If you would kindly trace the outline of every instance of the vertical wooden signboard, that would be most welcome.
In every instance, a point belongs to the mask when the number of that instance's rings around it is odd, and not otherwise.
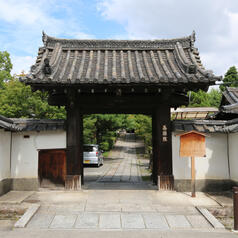
[[[194,197],[196,196],[195,191],[195,156],[198,157],[204,157],[206,156],[205,139],[205,134],[197,132],[198,131],[191,131],[179,135],[180,137],[180,157],[191,157],[191,183],[192,197]]]

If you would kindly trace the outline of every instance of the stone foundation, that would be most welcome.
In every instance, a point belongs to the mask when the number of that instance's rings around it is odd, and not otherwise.
[[[224,191],[232,189],[232,187],[238,184],[231,180],[225,180],[207,179],[202,179],[200,180],[196,180],[195,184],[196,188],[196,191],[209,192],[215,192]],[[182,180],[175,179],[174,184],[174,189],[179,192],[187,192],[191,191],[191,180],[186,180],[180,179]]]
[[[4,179],[0,181],[0,196],[6,193],[11,190],[12,186],[12,179]]]
[[[12,190],[23,191],[37,191],[39,188],[39,183],[38,178],[13,178],[12,181],[12,188],[11,188]]]
[[[36,191],[40,188],[39,182],[37,178],[17,178],[13,179],[5,179],[1,181],[0,182],[0,196],[4,194],[11,190],[22,191]],[[237,181],[227,180],[203,179],[205,180],[196,180],[196,191],[209,192],[215,192],[231,190],[233,186],[238,186],[238,182]],[[191,190],[191,181],[189,180],[181,180],[175,179],[174,182],[174,190],[180,192],[190,192]],[[68,179],[68,183],[66,183],[66,185],[65,189],[68,190],[80,190],[81,188],[80,184],[81,186],[80,179],[81,181],[81,176],[69,176]]]

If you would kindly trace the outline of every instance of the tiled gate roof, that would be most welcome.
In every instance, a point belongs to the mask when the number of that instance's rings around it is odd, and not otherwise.
[[[30,84],[59,84],[63,85],[76,84],[127,84],[131,83],[135,84],[144,83],[162,85],[174,85],[191,83],[212,84],[219,79],[210,71],[204,69],[200,59],[198,50],[194,47],[195,35],[194,33],[190,36],[182,38],[166,40],[79,40],[59,39],[51,37],[43,33],[43,40],[44,46],[39,49],[38,56],[35,64],[32,66],[30,74],[20,80]]]

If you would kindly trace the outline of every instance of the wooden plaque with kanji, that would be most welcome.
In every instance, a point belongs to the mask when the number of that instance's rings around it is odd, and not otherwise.
[[[187,132],[180,135],[180,157],[192,157],[190,156],[199,157],[205,157],[206,155],[205,138],[205,134],[200,133],[195,131],[189,131],[191,132]]]

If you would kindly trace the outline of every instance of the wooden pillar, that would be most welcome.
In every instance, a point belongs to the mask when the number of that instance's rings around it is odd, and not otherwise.
[[[152,149],[153,161],[152,173],[152,177],[153,183],[157,185],[158,181],[158,150],[159,146],[158,138],[157,133],[158,135],[157,124],[157,116],[155,110],[152,115],[152,145],[153,145]]]
[[[68,94],[67,115],[66,136],[67,140],[66,161],[66,166],[67,172],[65,184],[65,188],[68,190],[77,190],[81,189],[81,184],[83,184],[83,120],[82,115],[77,104],[76,94],[73,90]]]
[[[158,189],[172,190],[174,186],[174,181],[172,167],[172,142],[171,129],[170,112],[170,108],[168,104],[164,103],[159,105],[156,107],[152,116],[153,146],[153,170],[152,175],[154,183],[158,185]]]

